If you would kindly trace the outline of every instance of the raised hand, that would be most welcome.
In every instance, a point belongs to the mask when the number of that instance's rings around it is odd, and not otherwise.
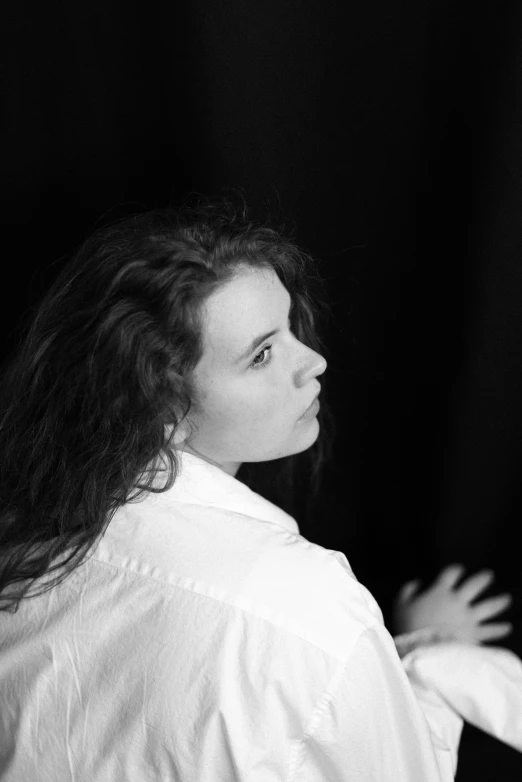
[[[494,580],[494,573],[489,570],[483,570],[467,578],[457,587],[455,586],[466,570],[461,564],[449,566],[442,570],[430,587],[419,593],[420,581],[414,580],[403,585],[394,601],[392,619],[392,632],[396,635],[414,631],[428,626],[451,630],[460,640],[477,644],[487,641],[502,638],[510,634],[513,626],[508,622],[489,622],[502,613],[511,605],[512,599],[508,593],[473,603],[476,599]]]

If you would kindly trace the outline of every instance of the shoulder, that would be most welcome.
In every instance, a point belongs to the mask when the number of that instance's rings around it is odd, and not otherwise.
[[[241,595],[256,611],[271,621],[293,632],[340,659],[344,659],[363,632],[369,627],[383,624],[382,613],[371,593],[357,580],[344,553],[330,550],[309,541],[302,536],[281,529],[274,533],[260,549],[247,577],[241,587]]]
[[[96,557],[140,576],[151,576],[167,585],[197,593],[242,610],[246,619],[256,617],[270,622],[282,631],[294,633],[340,659],[344,658],[363,630],[376,622],[382,624],[382,614],[371,594],[356,578],[344,554],[313,543],[286,526],[220,508],[183,503],[169,503],[167,508],[155,502],[146,514],[144,505],[127,506],[124,513],[113,519]]]

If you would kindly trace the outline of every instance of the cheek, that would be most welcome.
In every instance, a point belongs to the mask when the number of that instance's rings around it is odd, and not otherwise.
[[[223,394],[215,395],[211,401],[207,399],[207,418],[211,418],[214,428],[227,429],[239,427],[244,430],[265,428],[269,428],[273,425],[281,426],[281,419],[288,418],[285,414],[285,407],[277,397],[273,390],[262,393]]]
[[[256,415],[256,406],[252,399],[236,393],[223,391],[223,388],[219,392],[207,394],[206,398],[202,406],[203,412],[203,418],[206,422],[211,424],[214,429],[228,429],[233,426],[246,421],[252,421]]]

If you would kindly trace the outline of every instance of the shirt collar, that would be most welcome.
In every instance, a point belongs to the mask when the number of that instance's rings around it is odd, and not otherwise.
[[[167,502],[171,501],[220,508],[254,518],[277,524],[294,533],[299,534],[298,525],[294,518],[281,509],[217,466],[189,452],[177,450],[176,454],[180,464],[180,471],[172,488],[165,492],[154,496]],[[164,472],[157,473],[163,477],[158,486],[164,483]]]

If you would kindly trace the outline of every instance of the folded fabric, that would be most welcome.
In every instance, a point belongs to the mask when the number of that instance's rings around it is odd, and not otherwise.
[[[450,707],[466,721],[512,747],[522,752],[522,661],[515,653],[499,647],[488,647],[457,641],[447,641],[433,640],[422,645],[422,634],[410,634],[394,639],[410,681],[422,688],[437,692]],[[429,639],[430,633],[425,631],[424,638]]]

